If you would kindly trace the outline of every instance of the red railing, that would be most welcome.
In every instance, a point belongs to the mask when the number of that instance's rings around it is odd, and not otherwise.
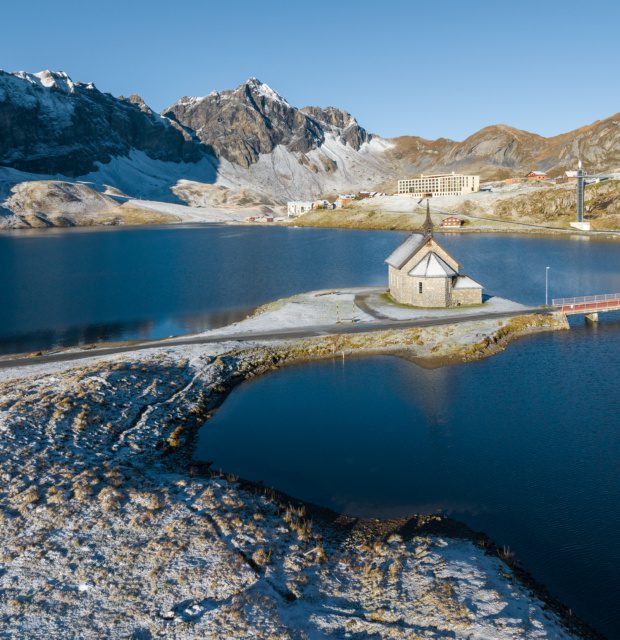
[[[560,307],[561,312],[568,314],[587,313],[599,311],[611,311],[620,309],[620,293],[614,294],[606,294],[568,298],[552,299],[553,306]]]

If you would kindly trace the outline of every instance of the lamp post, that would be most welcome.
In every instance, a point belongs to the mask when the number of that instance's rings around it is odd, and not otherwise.
[[[545,276],[545,306],[548,306],[548,276],[550,267],[548,266],[546,267]]]

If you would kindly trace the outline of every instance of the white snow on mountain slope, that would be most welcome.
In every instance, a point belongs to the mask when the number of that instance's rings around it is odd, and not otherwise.
[[[33,74],[22,71],[11,74],[20,79],[25,80],[34,85],[38,85],[47,88],[54,88],[66,93],[73,93],[75,89],[75,84],[65,72],[61,71],[56,71],[44,70]],[[91,89],[93,84],[84,85]]]
[[[311,151],[304,156],[311,164],[312,168],[302,162],[300,154],[295,154],[280,145],[270,154],[263,154],[256,163],[247,168],[222,160],[218,170],[218,184],[230,187],[249,187],[255,190],[272,196],[283,202],[290,199],[311,198],[327,193],[336,193],[340,191],[369,188],[389,176],[389,166],[385,159],[384,152],[392,146],[390,142],[377,137],[362,145],[359,151],[341,142],[332,134],[326,134],[325,143],[319,148]],[[323,159],[336,162],[336,168],[331,171],[324,164]]]
[[[255,89],[258,94],[270,100],[282,103],[288,106],[291,106],[289,102],[282,96],[268,85],[262,82],[257,77],[250,77],[246,82],[247,85]]]
[[[58,72],[53,73],[48,71],[41,72],[37,74],[29,74],[24,72],[8,73],[0,70],[0,102],[9,102],[29,111],[36,111],[57,128],[66,128],[71,124],[71,120],[74,110],[73,104],[65,99],[65,94],[73,92],[75,85],[66,74]],[[46,90],[53,86],[59,91],[52,91]],[[27,80],[28,84],[24,84],[23,80]]]
[[[195,96],[191,97],[189,96],[185,96],[178,100],[178,104],[185,105],[194,105],[199,103],[207,98],[207,97],[217,95],[217,92],[213,92],[206,96]],[[165,120],[168,120],[167,116]],[[164,117],[166,116],[161,116]]]
[[[34,75],[44,87],[58,89],[66,93],[74,93],[75,85],[69,76],[64,72],[53,72],[49,70],[45,70],[34,74]]]
[[[179,180],[226,187],[259,194],[258,204],[268,195],[270,202],[283,203],[288,199],[311,198],[324,194],[372,187],[393,175],[394,167],[385,151],[392,146],[390,142],[369,135],[350,114],[335,108],[306,107],[302,110],[290,105],[286,99],[268,85],[253,77],[235,89],[202,97],[186,97],[175,103],[174,121],[156,115],[137,97],[121,100],[99,92],[91,85],[73,82],[65,72],[9,73],[0,71],[0,104],[8,104],[10,123],[21,123],[3,149],[2,164],[20,167],[25,171],[42,171],[35,177],[23,177],[28,180],[88,181],[97,186],[110,185],[132,197],[179,202],[173,190]],[[82,131],[94,122],[104,123],[96,135],[84,140]],[[62,172],[66,175],[48,176],[44,172]],[[173,129],[178,132],[177,137],[166,134]]]
[[[199,182],[214,183],[217,177],[217,171],[215,160],[210,156],[205,157],[197,163],[184,163],[168,162],[152,159],[146,153],[133,149],[128,156],[117,156],[108,163],[97,163],[97,170],[77,178],[100,185],[110,185],[133,197],[173,202],[178,200],[170,189],[181,179],[191,179]]]
[[[363,144],[359,151],[341,142],[333,134],[327,134],[323,145],[305,155],[292,152],[282,146],[276,147],[272,153],[261,155],[258,162],[246,168],[222,159],[216,160],[209,156],[196,163],[179,163],[156,160],[141,151],[133,150],[126,156],[115,157],[108,164],[97,163],[97,170],[75,178],[59,175],[46,175],[27,173],[7,168],[0,168],[0,204],[8,195],[11,185],[21,181],[50,179],[83,181],[92,183],[102,189],[108,184],[133,197],[172,202],[179,201],[171,189],[181,180],[220,185],[234,189],[248,189],[267,196],[274,201],[283,203],[290,199],[318,197],[323,194],[370,187],[389,176],[384,152],[392,146],[388,141],[375,137],[368,143]],[[329,162],[336,162],[335,169],[329,170]]]

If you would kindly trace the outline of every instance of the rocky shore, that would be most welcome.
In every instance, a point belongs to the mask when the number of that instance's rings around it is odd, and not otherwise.
[[[523,334],[567,328],[561,316],[531,315],[508,319],[262,343],[245,341],[186,346],[168,346],[69,363],[43,365],[0,371],[0,517],[1,521],[0,610],[4,637],[55,638],[246,638],[374,637],[379,638],[573,638],[594,636],[502,559],[501,550],[440,517],[412,517],[409,521],[363,522],[312,508],[268,490],[253,488],[233,477],[208,472],[192,463],[193,442],[199,428],[238,383],[275,368],[306,359],[379,353],[405,354],[433,365],[488,356]]]

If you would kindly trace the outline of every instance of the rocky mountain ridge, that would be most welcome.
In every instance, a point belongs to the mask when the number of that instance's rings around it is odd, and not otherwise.
[[[326,133],[331,133],[344,144],[348,144],[356,151],[372,138],[349,113],[330,107],[323,109],[316,107],[296,108],[270,87],[253,77],[235,89],[221,92],[213,92],[203,97],[184,97],[162,112],[164,116],[195,132],[198,140],[212,147],[218,155],[233,163],[246,168],[257,162],[261,155],[271,153],[279,145],[285,146],[292,153],[306,154],[312,150],[320,148],[325,141]]]
[[[94,170],[96,162],[107,163],[114,157],[127,155],[132,149],[143,151],[156,160],[179,162],[194,162],[212,151],[195,142],[182,127],[150,110],[138,96],[116,98],[110,94],[101,92],[91,83],[86,84],[73,82],[64,72],[43,71],[37,74],[19,72],[11,74],[0,70],[0,165],[8,166],[24,171],[45,174],[62,174],[68,176],[79,176]]]
[[[556,175],[582,159],[591,173],[620,168],[620,114],[567,133],[549,138],[503,125],[488,126],[459,142],[444,138],[429,140],[411,135],[389,140],[367,132],[350,113],[333,107],[295,107],[271,87],[254,77],[234,89],[211,93],[202,97],[183,97],[158,115],[139,96],[117,97],[100,91],[94,84],[75,82],[64,72],[44,71],[36,74],[0,72],[0,184],[0,193],[7,193],[6,184],[18,182],[21,171],[25,180],[31,180],[33,174],[42,178],[80,178],[98,185],[109,184],[133,196],[178,200],[175,185],[182,180],[253,192],[278,202],[293,198],[315,197],[325,193],[394,184],[398,177],[424,172],[451,171],[477,172],[485,179],[498,179],[540,168]]]
[[[461,171],[480,174],[484,179],[496,179],[522,175],[532,170],[544,170],[551,176],[558,176],[568,169],[575,169],[580,158],[590,173],[618,170],[620,166],[620,112],[605,119],[566,133],[551,137],[546,137],[502,124],[485,127],[462,141],[458,142],[442,138],[432,141],[413,136],[405,136],[394,139],[395,145],[394,153],[400,161],[411,166],[412,170],[451,171]]]

